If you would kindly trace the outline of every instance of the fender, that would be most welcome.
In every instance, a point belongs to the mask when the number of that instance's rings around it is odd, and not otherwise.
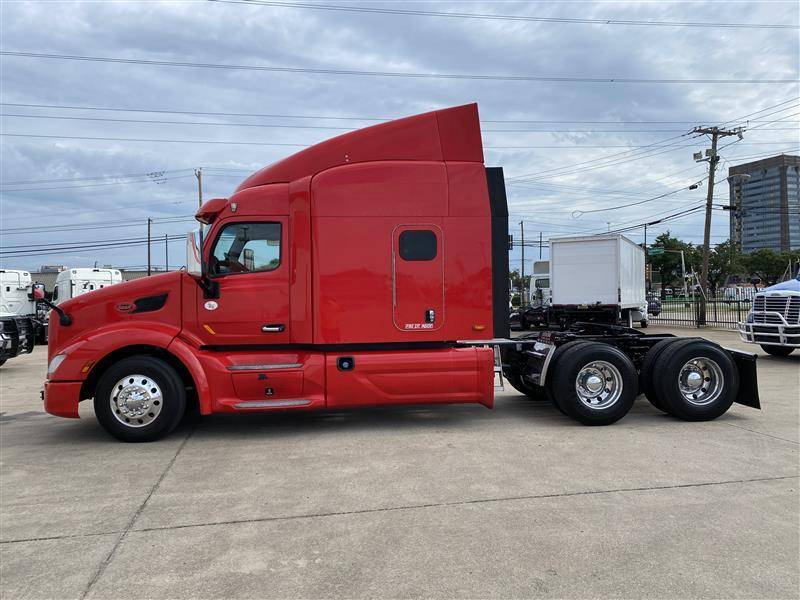
[[[82,381],[88,378],[98,363],[105,357],[114,351],[125,347],[141,345],[156,347],[166,350],[180,330],[176,327],[159,322],[138,321],[136,322],[119,322],[88,331],[65,348],[60,348],[53,354],[67,354],[65,358],[53,374],[48,374],[50,381]]]
[[[206,415],[212,413],[212,397],[208,380],[206,373],[196,355],[196,348],[190,345],[179,337],[175,337],[167,348],[167,351],[177,358],[188,370],[194,381],[200,410],[201,414]]]

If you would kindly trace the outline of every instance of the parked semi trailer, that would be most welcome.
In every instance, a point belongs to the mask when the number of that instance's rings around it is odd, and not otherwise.
[[[30,273],[22,270],[0,269],[0,367],[9,359],[24,354],[32,352],[38,331],[46,325],[37,318],[37,305],[34,295],[34,285]]]
[[[507,381],[524,394],[548,393],[562,411],[584,424],[602,425],[615,422],[628,412],[641,388],[657,407],[683,420],[710,420],[722,414],[735,402],[759,408],[754,355],[730,350],[701,339],[652,336],[624,327],[575,324],[569,331],[541,332],[516,339],[508,338],[508,217],[502,169],[485,167],[477,107],[473,104],[406,118],[351,132],[303,150],[248,177],[230,198],[207,200],[195,216],[206,228],[188,238],[187,270],[117,284],[61,303],[51,321],[48,374],[43,394],[45,409],[52,414],[77,418],[80,400],[93,399],[96,418],[114,436],[125,441],[150,441],[172,431],[190,403],[196,403],[201,414],[350,408],[409,403],[477,403],[493,407],[495,382]]]

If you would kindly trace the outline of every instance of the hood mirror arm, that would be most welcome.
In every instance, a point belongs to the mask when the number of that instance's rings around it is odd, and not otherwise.
[[[37,299],[59,315],[59,324],[62,326],[68,326],[72,324],[72,317],[68,314],[62,309],[58,306],[45,298]]]

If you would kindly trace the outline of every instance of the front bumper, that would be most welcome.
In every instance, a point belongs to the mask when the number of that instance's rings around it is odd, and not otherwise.
[[[47,412],[56,416],[71,418],[79,418],[78,409],[81,387],[83,382],[77,381],[45,381],[43,395],[44,407]]]
[[[757,344],[773,345],[796,348],[800,348],[800,326],[796,325],[780,324],[762,324],[758,323],[738,322],[737,327],[741,339],[746,342]]]

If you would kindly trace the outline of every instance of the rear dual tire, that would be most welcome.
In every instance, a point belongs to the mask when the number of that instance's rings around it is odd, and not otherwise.
[[[552,371],[548,376],[548,388],[556,406],[566,415],[586,425],[609,425],[624,417],[630,410],[637,396],[638,386],[636,369],[630,359],[617,348],[604,343],[579,341],[565,344],[553,359]]]
[[[642,389],[649,401],[657,408],[677,418],[688,421],[711,421],[725,413],[736,399],[739,387],[738,371],[729,354],[716,344],[698,338],[680,339],[661,340],[647,353],[640,374]]]

